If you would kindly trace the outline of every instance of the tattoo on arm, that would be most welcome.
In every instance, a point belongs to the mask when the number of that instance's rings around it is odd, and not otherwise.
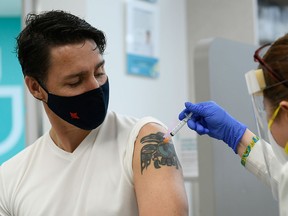
[[[164,138],[163,140],[164,133],[160,132],[159,132],[155,134],[151,134],[144,137],[139,141],[144,145],[141,150],[141,174],[143,174],[143,170],[148,168],[149,165],[153,162],[154,167],[157,169],[161,168],[161,166],[175,166],[177,170],[181,166],[176,154],[176,152],[173,144],[172,144],[170,140],[169,143],[163,143]]]

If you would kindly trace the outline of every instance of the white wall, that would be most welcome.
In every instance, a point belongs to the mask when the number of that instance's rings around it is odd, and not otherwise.
[[[156,5],[159,9],[159,22],[160,42],[159,40],[160,52],[160,76],[155,79],[128,75],[126,71],[125,38],[125,1],[119,0],[108,0],[104,1],[98,0],[87,0],[86,16],[88,21],[105,32],[107,37],[107,48],[105,58],[107,63],[106,70],[109,76],[111,85],[111,90],[110,109],[121,113],[139,116],[151,115],[156,117],[168,124],[177,119],[178,113],[182,109],[183,103],[187,98],[187,50],[186,27],[185,6],[185,0],[178,0],[177,3],[172,0],[160,0]],[[172,11],[180,16],[171,16]],[[178,28],[176,33],[174,28]]]
[[[85,17],[86,13],[86,1],[76,0],[71,1],[67,0],[34,0],[36,4],[35,8],[38,13],[43,11],[54,10],[61,10],[68,11],[80,17]]]
[[[202,39],[207,38],[218,37],[255,45],[258,43],[257,12],[257,0],[243,0],[239,1],[235,0],[187,0],[187,24],[189,51],[189,79],[192,84],[194,81],[194,66],[193,62],[194,56],[194,49],[197,42]],[[194,88],[192,87],[189,95],[191,100],[194,101]]]
[[[52,1],[38,0],[37,11],[56,9],[62,9],[71,12],[84,18],[95,27],[104,31],[107,37],[107,46],[106,53],[104,57],[106,61],[106,71],[109,77],[110,87],[110,100],[109,109],[124,114],[132,115],[139,117],[150,115],[159,119],[169,126],[174,125],[178,118],[178,113],[183,108],[184,101],[188,100],[187,72],[188,68],[187,57],[186,14],[185,15],[186,0],[177,0],[177,2],[170,0],[159,0],[156,5],[159,9],[159,26],[160,38],[159,42],[160,50],[160,76],[155,79],[128,75],[126,71],[125,46],[125,1],[121,0],[77,0],[73,1],[65,0],[60,1],[54,0]],[[46,117],[44,129],[49,127]]]

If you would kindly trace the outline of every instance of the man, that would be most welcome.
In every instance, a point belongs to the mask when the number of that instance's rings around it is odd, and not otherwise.
[[[139,215],[187,215],[188,209],[181,168],[171,140],[168,144],[163,144],[163,136],[167,131],[159,121],[150,117],[139,119],[119,115],[113,112],[107,112],[109,97],[109,81],[104,68],[105,62],[103,58],[106,42],[104,34],[81,19],[71,14],[61,11],[52,11],[37,15],[29,14],[26,28],[21,32],[17,39],[18,56],[28,89],[35,98],[41,101],[51,124],[51,129],[33,144],[5,163],[0,168],[0,216],[17,215],[17,216],[56,215],[66,216],[99,215],[103,216],[116,215],[130,216]]]

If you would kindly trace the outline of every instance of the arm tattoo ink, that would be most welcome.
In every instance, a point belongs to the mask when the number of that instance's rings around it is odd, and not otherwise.
[[[170,140],[169,143],[164,143],[163,140],[164,133],[160,132],[159,132],[155,134],[151,134],[144,137],[139,141],[144,145],[141,150],[141,174],[143,174],[143,170],[148,168],[149,165],[153,162],[154,167],[157,169],[161,168],[161,166],[175,166],[177,170],[179,166],[181,167],[180,163],[176,154],[176,152],[173,144],[172,144]]]

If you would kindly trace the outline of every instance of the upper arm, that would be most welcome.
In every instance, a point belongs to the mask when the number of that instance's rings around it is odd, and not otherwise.
[[[170,215],[181,216],[188,215],[188,206],[181,165],[179,161],[172,141],[166,144],[163,143],[163,135],[168,131],[162,126],[155,123],[148,123],[140,131],[135,143],[133,161],[133,168],[135,188],[139,211],[139,216]]]

